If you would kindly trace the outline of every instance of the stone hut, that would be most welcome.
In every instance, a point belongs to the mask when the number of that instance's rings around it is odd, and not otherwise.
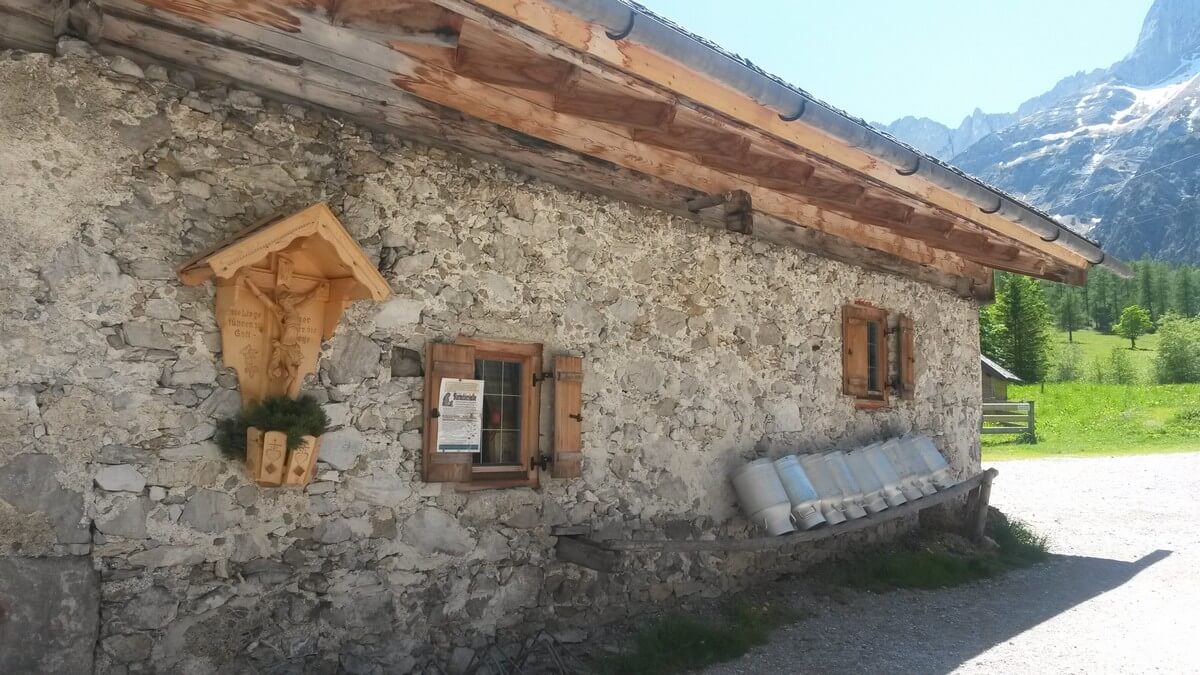
[[[737,511],[727,474],[753,457],[848,448],[911,430],[931,435],[960,478],[979,471],[980,383],[977,306],[991,297],[993,268],[1079,284],[1091,264],[1121,265],[1050,218],[915,151],[642,10],[611,0],[447,0],[314,2],[101,0],[85,3],[0,0],[0,334],[0,671],[12,673],[469,672],[492,650],[544,631],[562,642],[585,640],[594,627],[688,595],[716,596],[913,525],[911,517],[820,544],[766,552],[633,554],[600,571],[560,559],[558,540],[585,531],[591,540],[748,538],[753,529]],[[376,301],[345,302],[300,388],[319,400],[332,422],[306,487],[261,487],[213,444],[218,422],[240,411],[244,394],[217,317],[222,281],[183,284],[178,266],[262,218],[324,203],[383,284]],[[485,380],[490,401],[479,451],[438,452],[436,398],[445,377]]]

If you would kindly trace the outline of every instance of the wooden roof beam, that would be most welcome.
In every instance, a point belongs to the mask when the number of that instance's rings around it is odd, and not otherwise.
[[[465,22],[462,26],[453,66],[455,72],[471,79],[488,83],[554,93],[566,87],[576,75],[576,68],[569,63],[540,55],[521,43],[488,30],[473,22]]]
[[[437,117],[437,108],[391,86],[346,78],[328,65],[316,63],[296,64],[272,59],[125,20],[117,17],[106,26],[108,38],[97,46],[105,53],[122,53],[133,48],[140,57],[149,54],[197,68],[211,75],[242,82],[261,92],[288,100],[303,100],[339,112],[370,126],[378,126],[437,145],[449,145],[477,156],[519,167],[548,181],[580,190],[608,186],[602,193],[688,218],[685,203],[696,194],[657,178],[616,166],[592,161],[564,148],[544,145],[526,146],[519,135],[507,135],[501,128],[445,107],[444,118]],[[753,212],[754,235],[780,245],[794,247],[849,264],[915,279],[983,302],[990,299],[991,271],[976,263],[939,251],[929,263],[917,262],[761,212]],[[728,218],[701,219],[705,225],[729,228]],[[823,212],[816,211],[813,220],[823,220]],[[494,138],[485,133],[489,127],[497,131]]]
[[[1042,268],[1033,265],[1042,265],[1045,261],[1035,254],[1027,253],[1025,258],[1021,258],[1022,250],[1019,246],[994,242],[986,234],[960,229],[949,221],[930,219],[923,225],[875,215],[847,202],[809,197],[807,201],[817,207],[840,213],[859,221],[880,227],[906,238],[920,241],[932,247],[957,254],[972,260],[986,264],[998,263],[1006,269],[1018,268],[1024,261],[1031,265],[1023,273],[1041,277]]]
[[[634,128],[657,129],[669,125],[674,118],[676,109],[673,103],[664,102],[632,97],[601,94],[568,87],[556,94],[552,107],[555,111],[584,119]]]
[[[544,91],[555,92],[566,84],[573,75],[573,67],[561,61],[543,60],[525,60],[500,57],[494,54],[460,44],[456,52],[454,63],[455,72],[471,79],[488,83]]]
[[[945,210],[1072,266],[1084,268],[1089,264],[1082,257],[1051,242],[1044,242],[1037,234],[996,214],[984,213],[970,201],[915,175],[899,175],[895,168],[864,151],[848,145],[804,123],[784,121],[775,112],[699,72],[680,78],[678,63],[638,44],[612,40],[600,29],[546,0],[429,0],[438,5],[506,33],[537,50],[568,61],[616,81],[634,82],[659,88],[666,95],[679,96],[681,105],[689,101],[744,126],[744,132],[768,142],[781,143],[806,154],[814,161],[854,172],[882,187],[916,197],[928,205]]]
[[[749,177],[802,184],[806,182],[813,176],[815,168],[812,164],[797,160],[780,158],[760,153],[751,152],[741,157],[705,154],[700,157],[701,163],[719,170]]]
[[[302,34],[275,26],[255,24],[235,17],[221,17],[215,26],[183,15],[172,15],[170,30],[163,28],[163,15],[131,0],[111,0],[131,9],[125,16],[103,23],[104,37],[149,53],[175,58],[187,57],[212,71],[224,66],[220,58],[210,55],[214,50],[236,60],[246,55],[203,43],[189,45],[188,31],[204,36],[204,30],[216,30],[309,60],[298,73],[320,68],[341,71],[342,76],[329,82],[336,87],[384,86],[398,87],[424,99],[650,176],[666,176],[673,182],[703,192],[716,192],[743,187],[744,180],[713,170],[683,156],[656,149],[653,145],[638,143],[603,125],[584,125],[580,120],[555,112],[507,91],[413,59],[382,46],[375,50],[361,43],[350,56],[339,51],[345,39],[354,39],[346,30],[301,14]],[[961,273],[964,259],[874,225],[753,184],[744,186],[758,209],[850,241],[953,274]],[[155,20],[152,25],[134,22],[133,10],[148,11]],[[261,81],[265,74],[241,69],[238,78],[254,82]]]
[[[749,150],[750,142],[742,136],[705,127],[687,126],[679,124],[674,124],[661,129],[632,129],[631,140],[673,150],[699,155],[722,155],[735,158],[744,156]]]
[[[811,199],[842,202],[846,204],[847,208],[853,208],[867,193],[866,188],[862,185],[834,180],[823,177],[813,176],[807,181],[800,183],[763,179],[760,183],[775,190],[807,199]]]

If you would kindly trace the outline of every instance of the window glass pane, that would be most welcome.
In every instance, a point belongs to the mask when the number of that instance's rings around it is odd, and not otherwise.
[[[868,368],[867,370],[868,390],[872,392],[877,392],[881,391],[880,382],[879,362],[880,326],[878,322],[872,321],[867,323],[867,350]]]
[[[481,378],[485,380],[485,393],[491,393],[500,394],[502,391],[502,365],[500,362],[488,360],[477,361],[477,372],[482,371]],[[479,364],[483,364],[481,369]]]
[[[499,429],[502,416],[500,396],[485,394],[483,404],[483,414],[482,425],[483,429]]]
[[[520,455],[519,442],[519,432],[513,431],[501,431],[495,433],[495,445],[494,447],[495,463],[500,464],[518,464]]]
[[[519,396],[504,396],[502,406],[502,422],[499,428],[513,430],[519,430],[521,427],[520,405],[521,401]]]
[[[515,362],[480,359],[476,361],[476,376],[485,380],[483,408],[481,450],[474,463],[481,465],[520,465],[522,412],[522,390],[521,386],[522,364]]]
[[[504,373],[503,384],[503,393],[507,395],[519,395],[521,391],[520,383],[521,369],[521,364],[513,362],[505,362],[502,364]]]

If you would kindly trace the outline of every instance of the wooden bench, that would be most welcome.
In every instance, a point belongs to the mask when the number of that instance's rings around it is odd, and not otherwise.
[[[590,529],[585,526],[571,526],[554,528],[550,534],[557,536],[556,553],[558,559],[600,571],[611,571],[625,552],[658,551],[668,552],[729,551],[761,551],[787,548],[798,544],[832,538],[843,534],[873,527],[882,523],[911,515],[969,494],[965,529],[976,542],[984,536],[992,481],[999,474],[996,469],[990,468],[978,474],[938,493],[858,519],[827,527],[795,532],[779,536],[766,536],[740,539],[687,540],[641,539],[597,541],[589,537]]]

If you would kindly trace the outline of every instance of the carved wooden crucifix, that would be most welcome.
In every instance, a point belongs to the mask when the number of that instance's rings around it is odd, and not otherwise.
[[[222,334],[223,362],[237,372],[244,406],[272,395],[298,396],[306,376],[316,371],[321,340],[331,338],[345,307],[356,299],[384,300],[391,290],[375,267],[324,204],[317,204],[290,217],[267,219],[240,232],[230,240],[182,265],[178,273],[184,284],[195,285],[215,277],[217,289],[216,318]]]

